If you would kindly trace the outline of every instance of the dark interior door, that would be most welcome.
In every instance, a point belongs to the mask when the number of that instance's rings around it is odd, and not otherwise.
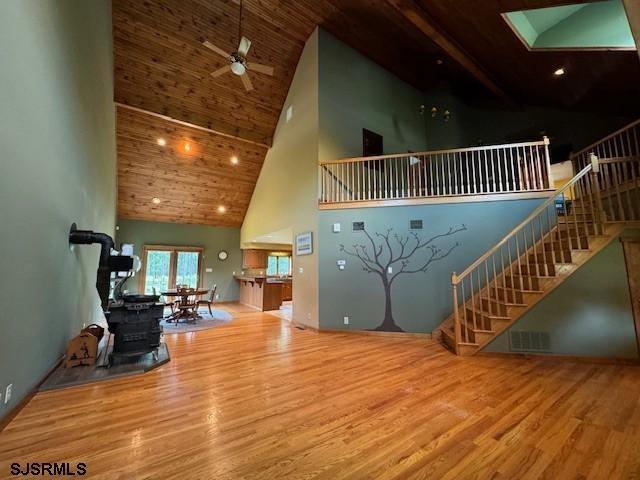
[[[366,129],[363,129],[363,156],[365,157],[383,155],[383,136],[376,133]]]

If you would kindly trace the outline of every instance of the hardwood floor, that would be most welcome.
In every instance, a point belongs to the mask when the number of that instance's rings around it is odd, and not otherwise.
[[[274,316],[237,309],[237,319],[222,328],[166,337],[173,361],[146,375],[94,385],[37,394],[0,435],[0,478],[8,477],[10,462],[86,462],[89,478],[253,479],[257,478],[448,479],[486,478],[501,479],[624,479],[640,478],[640,369],[632,366],[580,364],[541,359],[526,360],[488,357],[456,357],[438,345],[419,338],[325,333],[297,330]]]

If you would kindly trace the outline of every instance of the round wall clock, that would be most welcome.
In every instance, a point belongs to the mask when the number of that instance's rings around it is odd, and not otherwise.
[[[228,257],[228,252],[224,250],[221,250],[218,254],[218,259],[221,261],[225,261]]]

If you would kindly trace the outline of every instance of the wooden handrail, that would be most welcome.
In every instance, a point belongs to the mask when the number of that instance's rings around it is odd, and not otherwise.
[[[555,198],[565,192],[576,184],[581,179],[593,169],[592,165],[590,164],[585,167],[570,181],[561,188],[553,192],[549,198],[538,207],[522,222],[508,233],[502,240],[480,257],[461,273],[452,278],[452,284],[457,285],[467,276],[477,268],[484,262],[502,246],[506,244],[511,238],[527,225],[541,213],[555,203]]]
[[[640,155],[630,155],[632,156],[616,157],[615,157],[600,159],[598,161],[599,165],[600,164],[626,163],[632,161],[640,161]]]
[[[578,157],[582,155],[587,154],[596,147],[601,144],[611,139],[627,130],[631,129],[637,125],[640,125],[640,119],[635,121],[604,137],[575,153],[572,153],[571,157]]]
[[[428,156],[452,153],[461,153],[475,151],[495,150],[500,149],[534,146],[549,145],[549,141],[547,137],[540,141],[490,145],[485,146],[469,147],[462,148],[437,150],[418,152],[410,152],[364,157],[355,157],[332,160],[323,160],[318,163],[321,165],[347,163],[363,162],[401,157]]]

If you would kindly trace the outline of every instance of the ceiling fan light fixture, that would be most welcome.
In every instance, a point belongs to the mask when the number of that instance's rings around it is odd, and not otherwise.
[[[231,69],[234,74],[240,76],[246,73],[246,69],[245,65],[241,62],[236,60],[236,61],[232,62],[231,65]]]

